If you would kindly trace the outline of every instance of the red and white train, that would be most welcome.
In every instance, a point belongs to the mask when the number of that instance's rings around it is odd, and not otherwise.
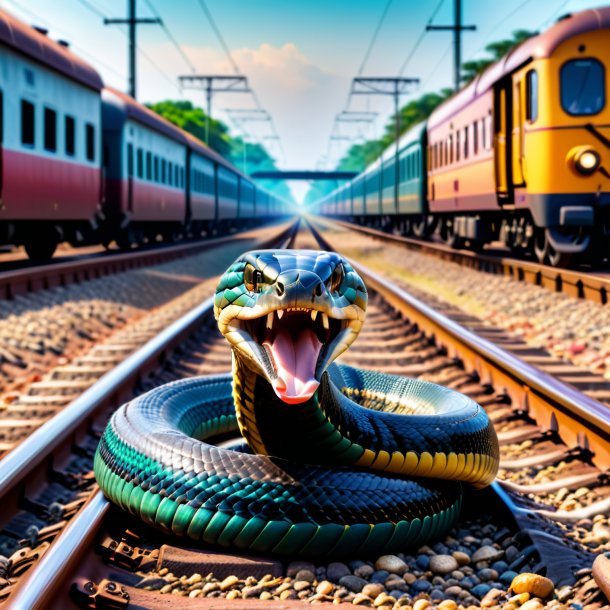
[[[115,241],[122,248],[157,239],[173,241],[184,236],[198,236],[262,222],[288,214],[288,204],[255,185],[251,179],[191,135],[175,126],[125,94],[106,87],[95,69],[70,51],[65,43],[50,40],[44,32],[30,27],[0,10],[0,244],[23,245],[31,258],[49,258],[62,240],[76,246]]]

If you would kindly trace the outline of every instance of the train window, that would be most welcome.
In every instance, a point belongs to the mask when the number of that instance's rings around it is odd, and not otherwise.
[[[57,112],[47,107],[44,107],[44,147],[46,151],[55,152],[57,148]]]
[[[487,124],[486,119],[482,119],[484,120],[481,120],[481,145],[483,150],[487,150]]]
[[[454,153],[453,148],[453,137],[454,136],[450,135],[448,141],[448,156],[447,163],[449,164],[453,163],[453,157]]]
[[[23,145],[30,146],[34,146],[35,142],[35,108],[33,104],[25,100],[21,100],[21,141]]]
[[[538,115],[538,76],[536,70],[529,70],[526,75],[526,119],[531,122],[535,122]]]
[[[166,183],[166,161],[167,160],[163,159],[161,161],[161,183]]]
[[[463,155],[464,159],[467,159],[469,154],[469,125],[464,126],[464,138]]]
[[[146,179],[148,180],[152,180],[152,154],[150,151],[146,152]]]
[[[478,152],[478,137],[479,123],[476,119],[472,125],[472,133],[473,137],[472,139],[473,149],[473,155],[477,156]]]
[[[75,118],[69,115],[65,115],[64,128],[65,152],[67,156],[75,156]]]
[[[137,177],[141,179],[145,178],[144,177],[144,157],[142,148],[138,148],[137,151]]]
[[[601,62],[593,58],[569,60],[562,66],[560,72],[560,85],[561,105],[565,112],[573,116],[585,116],[598,114],[605,105],[605,79],[604,68]]]
[[[456,130],[455,135],[455,158],[456,162],[460,160],[461,147],[460,144],[460,130]]]
[[[159,158],[156,156],[154,156],[153,165],[154,169],[154,173],[153,180],[158,183],[160,177],[159,170]]]
[[[185,171],[184,167],[181,167],[180,170],[180,183],[181,187],[184,187],[185,183]]]
[[[95,129],[92,123],[87,123],[85,127],[86,137],[86,156],[87,160],[91,161],[95,161]]]
[[[171,187],[174,183],[173,178],[174,173],[173,170],[173,165],[172,163],[168,161],[168,182]]]
[[[133,144],[128,142],[127,147],[127,154],[126,152],[127,160],[127,173],[128,177],[132,177],[134,172],[134,162],[133,164],[134,159]]]

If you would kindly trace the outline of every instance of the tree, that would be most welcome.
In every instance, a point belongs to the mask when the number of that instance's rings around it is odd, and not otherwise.
[[[189,101],[177,101],[168,100],[148,105],[150,109],[179,127],[190,133],[202,141],[205,141],[205,133],[206,115],[202,108],[196,107]],[[229,160],[231,153],[231,139],[226,125],[220,121],[211,118],[209,129],[209,147]]]
[[[526,40],[538,34],[538,32],[520,29],[513,32],[511,39],[507,39],[490,43],[485,47],[485,51],[490,55],[490,57],[472,61],[466,62],[462,64],[462,79],[464,83],[468,83],[494,63],[503,57],[514,48]]]
[[[211,118],[209,129],[209,147],[246,173],[250,174],[257,170],[276,170],[275,161],[261,144],[245,144],[246,152],[244,164],[244,140],[239,137],[232,137],[227,126],[222,122]],[[202,108],[194,106],[190,101],[178,101],[166,100],[153,104],[146,105],[152,110],[172,123],[205,142],[205,135],[206,113]],[[261,181],[260,185],[267,190],[288,199],[293,198],[285,182],[269,181]]]

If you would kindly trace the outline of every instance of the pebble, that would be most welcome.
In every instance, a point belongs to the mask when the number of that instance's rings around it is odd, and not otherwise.
[[[478,587],[486,587],[489,589],[482,598],[481,601],[481,607],[488,608],[494,606],[498,603],[499,598],[504,595],[504,591],[500,589],[495,588],[491,588],[486,585],[478,585]],[[477,587],[475,587],[474,592]]]
[[[286,575],[291,578],[294,578],[299,571],[306,570],[315,573],[316,568],[314,564],[310,562],[302,561],[293,561],[287,564]]]
[[[391,608],[395,604],[396,600],[395,598],[385,593],[382,593],[374,600],[373,605],[376,607],[388,606]]]
[[[362,588],[361,593],[375,599],[379,595],[384,592],[384,586],[379,583],[368,583]]]
[[[305,581],[313,583],[316,578],[315,572],[308,569],[300,569],[294,576],[295,580],[301,581]]]
[[[492,589],[490,585],[484,584],[479,584],[477,585],[471,589],[471,593],[480,599],[484,599],[482,598]]]
[[[530,573],[523,573],[516,576],[511,583],[510,588],[515,594],[527,592],[544,600],[554,592],[554,585],[552,581],[546,577]]]
[[[361,592],[364,586],[368,584],[367,581],[361,578],[354,575],[349,574],[344,576],[339,580],[339,584],[347,589],[352,592],[357,593]]]
[[[379,558],[375,563],[376,570],[384,570],[391,573],[402,575],[407,571],[408,567],[406,563],[401,559],[394,555],[384,555]]]
[[[460,551],[455,551],[451,554],[456,560],[458,562],[459,566],[463,566],[466,565],[470,563],[470,557],[467,553]]]
[[[367,564],[365,564],[360,566],[354,570],[354,575],[355,575],[362,578],[369,578],[375,571],[373,567]]]
[[[311,588],[311,583],[312,582],[299,580],[294,582],[293,586],[294,590],[298,592]]]
[[[347,565],[343,563],[339,562],[331,562],[327,567],[326,574],[326,578],[330,581],[335,583],[339,582],[342,577],[349,575],[351,575],[351,571]]]
[[[446,575],[458,569],[459,565],[457,559],[450,555],[436,555],[430,558],[429,568],[434,574]]]
[[[457,603],[453,600],[447,599],[438,604],[438,610],[457,610]]]
[[[541,610],[544,606],[544,604],[540,602],[540,601],[536,599],[533,599],[526,602],[522,605],[521,606],[521,610]]]
[[[492,562],[502,558],[505,553],[503,549],[497,549],[489,544],[478,549],[472,556],[472,562],[476,563],[481,561]]]
[[[239,578],[237,576],[231,575],[222,580],[219,586],[221,591],[226,591],[228,590],[239,582]]]
[[[361,593],[358,593],[354,598],[352,602],[353,605],[364,605],[369,606],[372,604],[372,600],[367,596]]]
[[[319,583],[316,588],[316,593],[323,595],[330,595],[334,589],[334,585],[330,582],[326,580]]]
[[[430,606],[430,604],[429,600],[423,598],[419,598],[413,605],[413,610],[424,610]]]
[[[414,593],[424,593],[429,591],[432,587],[431,583],[427,580],[421,580],[417,579],[411,586],[411,591]]]

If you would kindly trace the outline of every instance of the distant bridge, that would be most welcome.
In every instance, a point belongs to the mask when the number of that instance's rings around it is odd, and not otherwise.
[[[274,170],[272,171],[256,171],[251,174],[251,177],[257,179],[282,180],[303,180],[307,181],[320,180],[349,180],[358,175],[358,172],[352,171],[330,171],[308,170]]]

